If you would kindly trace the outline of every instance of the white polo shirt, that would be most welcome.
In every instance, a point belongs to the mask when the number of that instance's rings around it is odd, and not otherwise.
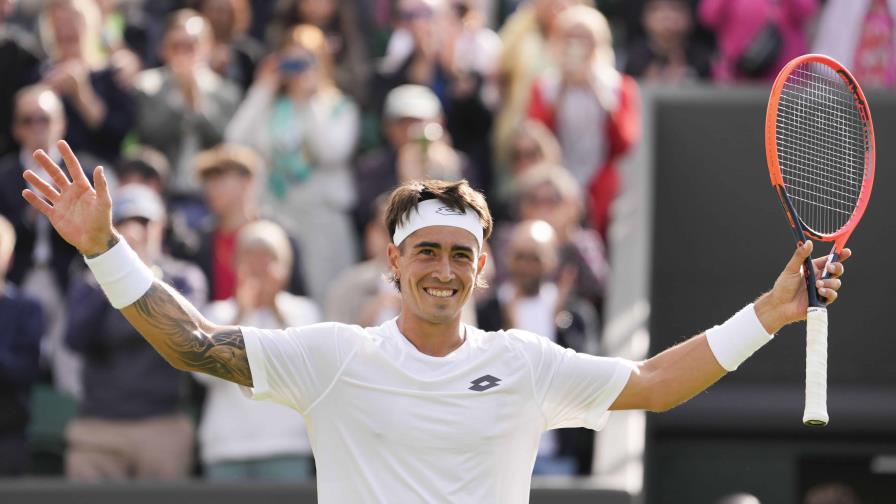
[[[421,354],[399,331],[395,319],[370,329],[329,322],[279,331],[242,328],[254,386],[251,392],[254,399],[268,399],[290,406],[304,415],[317,466],[318,501],[323,504],[388,503],[528,503],[532,469],[541,433],[548,429],[583,426],[598,430],[606,422],[607,410],[626,384],[633,365],[630,361],[579,354],[532,333],[517,330],[486,332],[465,324],[465,342],[456,350],[443,358]]]

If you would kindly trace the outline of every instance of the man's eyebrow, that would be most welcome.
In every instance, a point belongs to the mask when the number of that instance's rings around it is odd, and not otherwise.
[[[425,242],[419,242],[413,245],[413,249],[424,248],[429,248],[441,250],[442,247],[440,243],[424,241]],[[450,250],[456,251],[467,252],[473,255],[474,251],[473,248],[463,245],[453,245]]]

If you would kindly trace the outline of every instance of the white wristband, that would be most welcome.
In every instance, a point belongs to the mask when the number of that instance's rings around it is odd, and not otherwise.
[[[124,238],[120,238],[117,244],[105,252],[93,258],[85,258],[85,262],[92,272],[106,296],[114,308],[121,309],[133,303],[145,294],[155,278],[152,272],[127,243]]]
[[[756,315],[753,303],[750,303],[721,325],[712,328],[706,331],[707,341],[714,355],[721,366],[728,371],[733,371],[756,351],[770,341],[774,336],[767,333]]]

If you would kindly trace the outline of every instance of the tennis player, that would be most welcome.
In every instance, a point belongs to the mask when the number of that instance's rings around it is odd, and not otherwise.
[[[583,355],[557,346],[544,337],[518,330],[486,332],[460,322],[460,310],[476,287],[487,259],[481,249],[493,226],[484,198],[463,182],[451,183],[432,181],[407,183],[393,191],[386,216],[392,243],[387,247],[392,276],[401,294],[401,315],[378,327],[365,328],[334,323],[279,330],[214,325],[170,287],[157,280],[113,229],[110,217],[111,200],[102,167],[93,171],[94,191],[67,144],[58,144],[72,180],[41,150],[34,156],[52,180],[44,180],[28,170],[24,176],[33,188],[23,191],[24,198],[47,217],[58,232],[82,253],[110,301],[176,369],[209,373],[245,386],[254,397],[286,404],[304,415],[317,463],[320,503],[394,502],[527,503],[530,477],[541,433],[547,429],[581,426],[600,429],[609,410],[636,409],[664,411],[692,397],[734,369],[785,325],[806,316],[806,296],[799,266],[812,250],[811,242],[797,249],[771,290],[721,324],[643,362]],[[834,301],[841,280],[833,278],[818,283],[822,295]],[[835,278],[844,272],[840,262],[829,266]]]

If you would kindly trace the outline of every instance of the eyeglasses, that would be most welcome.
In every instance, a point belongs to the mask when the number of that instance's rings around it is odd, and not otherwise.
[[[33,115],[26,115],[20,116],[16,118],[16,123],[23,126],[28,127],[35,125],[45,126],[49,124],[51,119],[49,115],[43,114],[35,114]]]
[[[299,74],[304,72],[310,68],[316,63],[313,57],[297,57],[293,58],[284,58],[279,61],[279,71],[284,74]]]

